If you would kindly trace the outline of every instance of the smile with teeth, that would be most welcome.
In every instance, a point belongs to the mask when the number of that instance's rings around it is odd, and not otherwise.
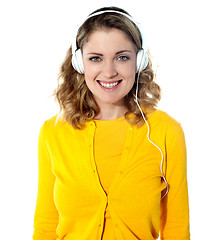
[[[105,88],[108,88],[109,89],[114,87],[118,85],[122,80],[121,80],[114,82],[111,83],[107,82],[108,83],[102,82],[98,80],[98,83]]]

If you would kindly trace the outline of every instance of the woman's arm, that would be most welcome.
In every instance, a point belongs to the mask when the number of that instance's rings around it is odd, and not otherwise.
[[[187,174],[187,166],[186,147],[184,134],[182,128],[179,123],[179,126],[171,129],[168,131],[166,139],[166,179],[169,185],[169,191],[166,197],[162,200],[161,205],[161,240],[190,240],[189,223],[189,206],[188,197]]]
[[[58,212],[55,206],[53,196],[53,191],[54,187],[55,177],[52,172],[52,168],[50,156],[46,144],[44,136],[45,124],[44,124],[40,131],[38,142],[38,189],[36,207],[34,221],[34,229],[33,240],[55,240],[57,237],[56,233],[56,229],[58,224]]]

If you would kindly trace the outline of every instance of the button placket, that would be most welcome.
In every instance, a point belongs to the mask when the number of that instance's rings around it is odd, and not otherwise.
[[[126,140],[123,152],[122,154],[121,163],[114,179],[114,183],[113,181],[110,188],[108,194],[111,194],[119,183],[124,173],[124,170],[128,156],[128,154],[132,140],[132,139],[134,128],[135,127],[131,126],[128,128]]]

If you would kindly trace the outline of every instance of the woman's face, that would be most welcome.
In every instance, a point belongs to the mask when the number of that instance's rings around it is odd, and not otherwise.
[[[108,104],[113,105],[124,106],[124,98],[132,88],[135,80],[136,66],[136,49],[125,33],[117,29],[108,29],[102,30],[94,31],[88,38],[83,47],[83,58],[85,77],[86,84],[92,93],[95,100],[100,108]]]

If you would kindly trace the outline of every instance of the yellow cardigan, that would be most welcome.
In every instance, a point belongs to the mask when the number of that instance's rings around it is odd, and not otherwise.
[[[161,194],[166,190],[166,184],[162,180],[162,175],[160,169],[161,155],[158,149],[149,142],[146,136],[147,132],[146,124],[139,128],[129,125],[121,160],[107,195],[100,184],[94,159],[94,135],[96,127],[95,121],[86,122],[86,127],[82,130],[75,129],[67,123],[60,120],[56,123],[56,116],[46,121],[40,131],[38,147],[38,191],[34,223],[34,229],[33,240],[100,240],[102,235],[104,225],[105,209],[109,209],[117,240],[150,240],[157,239],[159,235],[161,240],[190,240],[189,225],[189,215],[187,181],[186,164],[186,151],[184,134],[180,124],[164,112],[157,110],[148,119],[150,127],[150,139],[162,149],[164,156],[163,172],[169,185],[169,191],[166,197],[161,201]],[[119,133],[110,135],[115,139],[119,137]]]

